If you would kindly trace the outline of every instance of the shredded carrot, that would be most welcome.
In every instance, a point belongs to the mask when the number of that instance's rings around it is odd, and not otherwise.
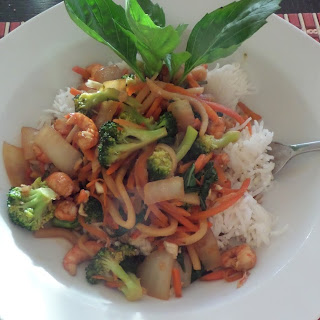
[[[175,294],[176,297],[178,298],[182,297],[182,285],[180,271],[179,269],[174,267],[172,270],[172,278],[173,286]]]
[[[219,204],[218,206],[214,207],[211,208],[205,211],[200,212],[192,214],[189,218],[190,220],[194,221],[202,219],[211,217],[227,209],[237,202],[244,194],[247,190],[249,186],[250,182],[250,180],[248,177],[243,183],[240,189],[236,192],[232,198]]]
[[[163,109],[160,108],[156,109],[154,113],[152,115],[153,118],[156,122],[158,120],[162,111],[162,110]]]
[[[169,83],[165,85],[164,90],[174,93],[177,93],[188,96],[193,97],[194,97],[195,99],[196,95],[192,94],[185,89],[181,87],[173,85],[174,84]]]
[[[174,211],[175,213],[180,215],[181,216],[189,217],[191,214],[187,211],[185,209],[181,208],[178,206],[174,205],[174,204],[167,201],[166,201],[159,203],[164,210]]]
[[[181,163],[178,168],[178,173],[183,174],[181,173],[185,173],[194,162],[195,161],[191,161],[186,163],[185,164]]]
[[[205,281],[211,281],[220,280],[225,278],[225,270],[218,270],[210,273],[201,277],[200,280]]]
[[[78,204],[87,202],[89,198],[88,192],[86,190],[82,189],[81,189],[76,199],[76,203]]]
[[[201,171],[212,158],[213,154],[214,153],[211,153],[207,154],[200,154],[200,155],[195,162],[195,173],[197,173]]]
[[[82,78],[86,80],[89,79],[90,75],[90,73],[85,69],[78,66],[76,66],[72,68],[72,72],[73,71],[78,74],[82,76]]]
[[[193,223],[185,217],[177,213],[177,209],[184,210],[181,208],[179,208],[172,205],[168,203],[160,203],[159,206],[166,212],[174,218],[181,224],[188,228],[190,231],[194,232],[198,231],[199,227]]]
[[[150,213],[149,217],[151,224],[152,225],[160,228],[164,228],[168,226],[168,223],[164,223],[163,221],[159,220],[159,219],[152,211],[151,214]]]
[[[154,112],[159,108],[162,100],[162,97],[156,97],[151,106],[145,115],[145,117],[149,118],[150,117],[151,117]]]
[[[140,231],[136,229],[137,230],[135,230],[131,233],[130,238],[135,239],[137,239],[141,234],[141,232]]]
[[[223,170],[223,169],[218,161],[215,161],[214,164],[214,168],[216,171],[218,178],[218,183],[223,187],[227,187],[228,183],[228,179],[227,179]]]
[[[105,283],[105,287],[106,286],[110,288],[118,288],[122,286],[124,284],[119,281],[106,281]]]
[[[128,177],[127,181],[127,185],[126,186],[129,191],[133,191],[135,186],[134,171],[135,170],[131,170]]]
[[[126,89],[128,95],[130,96],[135,93],[141,90],[145,87],[146,83],[144,82],[139,82],[139,83],[131,85],[129,85]]]
[[[86,223],[83,216],[79,215],[78,218],[79,223],[80,223],[83,228],[84,229],[93,236],[94,236],[101,240],[106,241],[106,242],[109,247],[110,243],[110,240],[108,235],[101,229],[100,228]]]
[[[247,106],[244,103],[240,102],[239,101],[238,106],[244,114],[246,114],[249,118],[250,116],[253,120],[257,120],[258,121],[262,119],[262,117],[258,114],[254,112]]]
[[[191,88],[200,87],[199,83],[195,80],[191,73],[190,72],[187,76],[187,80],[189,84],[189,85]]]
[[[201,101],[204,108],[208,115],[208,117],[211,121],[215,123],[215,122],[219,121],[219,117],[216,112],[216,111],[211,108],[207,103],[207,102],[204,101],[199,99],[199,101]]]
[[[109,175],[113,174],[116,171],[121,167],[125,160],[125,159],[121,160],[120,160],[110,165],[110,167],[106,170],[106,174]]]
[[[120,126],[129,127],[137,129],[147,129],[144,126],[137,124],[127,120],[121,119],[113,119],[112,121],[120,125]]]
[[[166,215],[163,213],[162,212],[157,206],[153,204],[154,205],[149,205],[149,208],[152,213],[161,221],[166,224],[168,223],[168,219]]]
[[[71,89],[70,87],[70,94],[74,96],[81,94],[82,94],[82,91],[81,91],[77,89],[72,87]]]

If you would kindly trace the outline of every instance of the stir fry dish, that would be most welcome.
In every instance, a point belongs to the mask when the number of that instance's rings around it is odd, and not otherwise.
[[[207,14],[192,29],[185,51],[175,52],[187,24],[166,25],[164,12],[160,6],[148,0],[127,0],[124,8],[110,0],[99,1],[65,0],[66,9],[74,22],[93,38],[109,46],[124,61],[117,63],[94,63],[87,66],[75,66],[72,70],[79,75],[79,84],[58,93],[51,109],[46,112],[38,128],[25,127],[21,128],[21,148],[4,142],[3,147],[4,163],[12,186],[7,195],[8,215],[13,223],[33,233],[36,238],[64,238],[72,244],[62,261],[63,268],[72,276],[76,276],[78,264],[86,263],[86,280],[93,285],[102,283],[112,292],[120,291],[128,301],[141,300],[145,294],[166,301],[172,296],[181,297],[183,290],[196,280],[236,282],[238,288],[244,284],[257,261],[255,248],[269,243],[274,219],[261,205],[261,195],[272,183],[273,158],[266,153],[274,135],[265,128],[261,116],[250,109],[242,99],[253,91],[246,74],[238,64],[229,64],[213,68],[207,65],[231,54],[248,38],[266,23],[266,18],[279,8],[279,0],[241,0]]]

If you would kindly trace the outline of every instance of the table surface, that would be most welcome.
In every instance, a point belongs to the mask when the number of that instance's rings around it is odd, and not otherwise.
[[[62,1],[58,0],[0,0],[0,21],[25,21],[56,4]],[[279,13],[291,13],[314,12],[320,12],[320,0],[283,0],[281,5],[282,7]]]

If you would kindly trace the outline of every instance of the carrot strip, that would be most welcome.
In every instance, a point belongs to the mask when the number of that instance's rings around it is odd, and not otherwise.
[[[240,102],[239,101],[238,106],[244,114],[246,114],[249,118],[250,116],[253,120],[257,120],[258,121],[262,119],[262,117],[258,114],[253,111],[247,106],[244,103]]]
[[[195,221],[197,220],[211,217],[227,209],[237,202],[244,194],[247,190],[250,184],[250,180],[248,177],[243,183],[240,189],[236,192],[232,198],[227,201],[225,201],[221,203],[217,206],[201,212],[195,213],[190,217],[189,218],[190,220]]]
[[[188,169],[194,162],[195,161],[191,161],[186,163],[185,164],[181,163],[178,168],[178,173],[183,174],[181,173],[185,173]]]
[[[75,96],[83,93],[82,92],[82,91],[79,90],[75,88],[71,87],[70,90],[70,94]]]
[[[158,204],[166,211],[173,211],[177,214],[181,215],[182,216],[189,217],[191,214],[187,211],[186,210],[175,205],[169,202],[165,201]]]
[[[113,174],[116,171],[121,167],[125,160],[125,159],[121,160],[120,160],[110,165],[110,167],[106,170],[106,174],[109,175]]]
[[[186,217],[179,215],[175,209],[178,207],[172,206],[174,209],[173,211],[170,206],[166,206],[166,204],[163,208],[163,203],[160,203],[159,206],[170,215],[174,218],[181,224],[188,228],[189,230],[193,232],[197,232],[199,229],[200,228],[196,225],[195,225],[189,220]],[[182,208],[177,208],[180,209]]]
[[[208,118],[213,122],[217,122],[219,119],[219,117],[215,111],[215,110],[212,109],[207,103],[207,102],[202,101],[204,100],[199,99],[199,101],[201,101],[204,108],[208,115]]]
[[[75,66],[72,68],[72,72],[73,71],[78,74],[82,76],[82,78],[86,80],[89,79],[90,75],[90,74],[86,69],[82,68],[79,66]]]
[[[106,286],[110,288],[118,288],[122,286],[124,284],[118,281],[106,281],[105,283],[105,287]]]
[[[89,198],[88,192],[86,190],[82,189],[81,189],[77,197],[76,198],[76,203],[78,204],[87,202]]]
[[[156,122],[158,120],[160,115],[162,111],[162,110],[163,109],[159,108],[157,109],[156,109],[154,113],[152,115],[153,118]]]
[[[129,127],[137,129],[147,129],[144,126],[137,124],[127,120],[121,119],[113,119],[112,121],[120,125],[120,126]]]
[[[93,236],[94,236],[106,242],[108,246],[110,245],[110,241],[109,237],[104,231],[99,228],[95,226],[90,225],[86,223],[83,216],[79,215],[78,218],[79,223],[80,223],[83,228],[84,229]]]
[[[195,98],[196,96],[185,89],[181,87],[173,85],[174,84],[168,83],[164,88],[164,90],[168,91],[172,93],[177,93],[188,96],[193,97]]]
[[[141,90],[145,87],[146,83],[145,82],[141,82],[136,84],[130,85],[128,86],[126,90],[127,94],[130,96],[135,93]]]
[[[151,106],[145,115],[145,117],[149,118],[150,117],[151,117],[154,112],[158,109],[161,103],[162,99],[162,97],[156,97]]]
[[[193,88],[200,87],[199,83],[194,79],[191,73],[190,72],[187,76],[187,80],[189,84],[190,87]]]
[[[205,281],[211,281],[220,280],[225,278],[225,270],[216,270],[218,271],[214,271],[200,278],[200,280]]]
[[[228,179],[226,177],[222,167],[221,166],[218,162],[214,162],[214,168],[216,171],[218,178],[218,183],[223,187],[227,187],[228,181]]]
[[[214,153],[211,153],[207,154],[201,154],[197,159],[195,162],[195,173],[197,173],[201,171],[212,158],[213,154]]]
[[[148,206],[151,212],[162,222],[166,224],[167,222],[168,224],[168,219],[166,215],[161,212],[157,206],[153,204]]]
[[[182,297],[182,285],[180,272],[178,268],[173,268],[172,271],[172,276],[173,286],[175,294],[176,297],[178,298]]]
[[[82,150],[82,151],[84,155],[89,161],[93,161],[95,157],[95,150],[93,149],[89,149],[87,150]]]
[[[134,174],[134,170],[131,170],[128,177],[126,186],[129,191],[130,191],[134,190],[135,184]]]

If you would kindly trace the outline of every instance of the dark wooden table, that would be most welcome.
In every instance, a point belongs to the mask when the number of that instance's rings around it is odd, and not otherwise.
[[[62,1],[58,0],[0,0],[0,21],[25,21],[56,4]],[[278,13],[287,13],[320,12],[320,0],[282,0],[282,8]]]

